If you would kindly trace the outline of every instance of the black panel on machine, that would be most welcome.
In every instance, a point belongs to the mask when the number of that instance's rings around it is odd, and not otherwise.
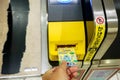
[[[48,16],[48,21],[55,21],[53,22],[58,21],[83,21],[83,17],[82,10],[81,0],[71,0],[71,2],[67,3],[63,3],[58,1],[60,0],[48,0],[48,12],[49,18]]]

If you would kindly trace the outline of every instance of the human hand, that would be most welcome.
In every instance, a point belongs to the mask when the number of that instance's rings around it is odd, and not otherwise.
[[[43,80],[76,80],[75,77],[76,75],[77,77],[77,72],[75,72],[79,69],[75,66],[73,67],[67,67],[67,64],[64,60],[61,65],[53,68],[47,71],[42,77]]]

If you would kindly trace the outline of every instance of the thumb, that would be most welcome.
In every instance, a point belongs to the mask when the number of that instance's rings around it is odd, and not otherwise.
[[[67,62],[66,61],[62,61],[61,65],[59,66],[64,70],[68,69],[67,68]]]

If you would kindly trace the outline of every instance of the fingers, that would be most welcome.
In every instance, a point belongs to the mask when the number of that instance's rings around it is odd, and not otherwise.
[[[75,79],[76,76],[77,76],[78,74],[77,75],[78,67],[77,66],[74,66],[74,67],[67,67],[67,62],[66,61],[64,61],[60,64],[60,66],[55,67],[49,70],[43,75],[43,77],[42,76],[43,80],[56,80],[56,79],[54,79],[56,77],[62,78],[60,80],[62,79],[63,80],[64,79],[64,80],[66,79],[66,80],[71,80],[72,79],[72,80],[77,80],[77,79]],[[74,79],[73,79],[74,78]]]
[[[46,72],[45,74],[50,74],[54,72],[56,68],[57,67],[55,67],[51,69]]]
[[[68,74],[74,73],[72,74],[77,73],[78,69],[78,67],[77,66],[73,66],[68,68],[67,69]]]
[[[72,66],[74,67],[70,67],[69,69],[71,72],[74,78],[75,77],[78,75],[77,70],[78,72],[78,67],[76,66]]]
[[[64,70],[66,67],[66,63],[64,61],[61,65],[49,70],[42,76],[42,80],[70,80],[69,76],[67,75],[66,70]]]
[[[66,61],[62,61],[61,66],[60,64],[60,68],[61,68],[66,71],[67,67],[67,62]]]
[[[46,72],[45,73],[42,77],[43,80],[48,80],[51,76],[51,74],[55,71],[56,67],[55,67],[51,69]]]
[[[76,72],[77,70],[78,72],[78,67],[77,66],[73,66],[69,68],[72,73]]]
[[[60,66],[62,69],[66,71],[68,75],[72,75],[74,77],[78,76],[77,70],[78,72],[78,67],[77,66],[67,67],[67,62],[65,61],[63,61]]]

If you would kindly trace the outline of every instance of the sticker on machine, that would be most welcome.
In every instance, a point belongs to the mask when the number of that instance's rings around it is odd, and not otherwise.
[[[105,22],[104,18],[101,16],[97,17],[96,20],[97,24],[104,24]]]

